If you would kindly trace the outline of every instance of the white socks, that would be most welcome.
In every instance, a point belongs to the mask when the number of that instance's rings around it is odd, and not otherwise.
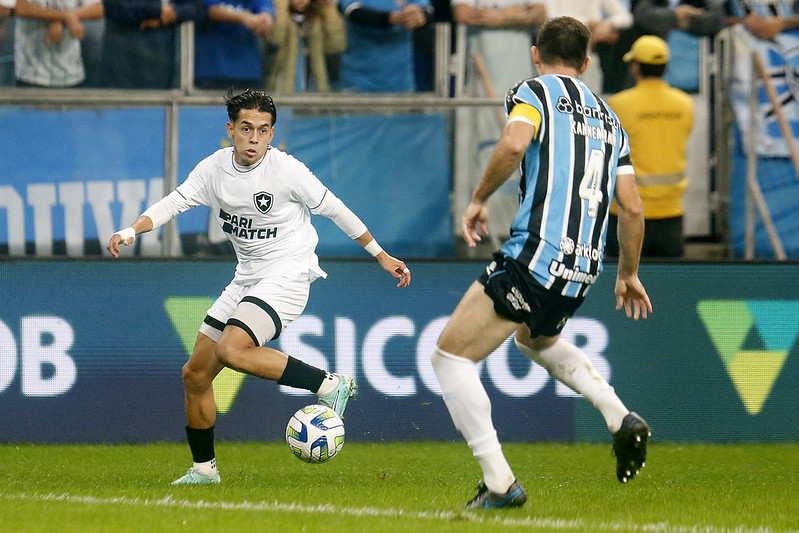
[[[623,418],[630,412],[617,396],[614,390],[598,373],[586,355],[577,347],[561,339],[548,348],[538,352],[514,339],[518,349],[529,358],[544,367],[551,375],[582,395],[598,409],[604,418],[611,433],[616,433],[621,426]]]
[[[205,462],[200,463],[194,462],[193,467],[200,473],[208,477],[213,477],[218,473],[215,459]]]
[[[432,365],[435,371],[442,389],[442,396],[456,428],[461,432],[483,471],[483,481],[491,492],[505,494],[515,478],[503,454],[491,417],[491,404],[479,377],[476,364],[468,359],[445,352],[436,346],[431,358]]]
[[[338,387],[340,379],[339,377],[335,375],[328,372],[326,376],[321,385],[316,393],[318,395],[323,395],[328,394],[334,390]]]

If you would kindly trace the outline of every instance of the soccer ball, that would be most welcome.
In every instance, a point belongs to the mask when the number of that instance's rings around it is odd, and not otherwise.
[[[289,421],[286,428],[286,441],[291,451],[298,459],[310,463],[319,463],[327,461],[335,456],[343,446],[345,438],[345,431],[342,419],[330,408],[320,405],[309,405],[296,411]]]

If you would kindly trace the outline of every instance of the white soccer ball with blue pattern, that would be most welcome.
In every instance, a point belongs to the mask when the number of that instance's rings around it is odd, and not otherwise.
[[[310,463],[319,463],[327,461],[336,456],[343,446],[345,438],[345,431],[342,419],[330,408],[320,405],[309,405],[296,411],[289,421],[286,430],[286,441],[292,453],[300,460]]]

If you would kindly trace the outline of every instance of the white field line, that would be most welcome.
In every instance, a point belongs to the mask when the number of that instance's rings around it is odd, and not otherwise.
[[[121,497],[100,497],[62,493],[58,494],[22,493],[12,494],[0,492],[0,501],[64,502],[91,506],[118,505],[183,509],[265,512],[283,512],[303,514],[323,514],[365,517],[418,519],[439,522],[461,521],[535,530],[620,531],[637,531],[651,533],[775,533],[779,531],[765,527],[751,528],[746,527],[722,528],[702,525],[680,526],[662,522],[657,523],[589,522],[579,519],[517,518],[508,518],[476,511],[455,512],[451,511],[410,511],[394,508],[354,507],[343,507],[330,504],[314,505],[260,501],[256,502],[243,501],[233,502],[177,499],[169,495],[158,499]]]

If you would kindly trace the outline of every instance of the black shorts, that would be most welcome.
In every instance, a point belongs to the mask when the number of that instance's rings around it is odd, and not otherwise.
[[[561,332],[568,319],[572,317],[583,301],[583,297],[574,298],[555,293],[545,288],[536,280],[525,266],[514,259],[506,256],[501,252],[495,252],[491,263],[477,281],[484,285],[486,294],[493,300],[495,313],[514,322],[528,324],[533,337],[540,336],[555,336]]]

